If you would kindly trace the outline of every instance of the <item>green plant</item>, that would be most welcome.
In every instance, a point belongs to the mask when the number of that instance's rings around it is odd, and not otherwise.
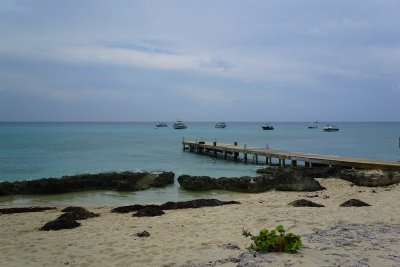
[[[248,231],[244,229],[242,231],[242,235],[249,237],[255,242],[251,244],[250,249],[260,252],[275,252],[296,253],[298,249],[302,248],[302,243],[300,238],[301,237],[292,233],[286,233],[282,225],[278,225],[275,229],[270,231],[267,229],[262,229],[258,236],[254,236]]]

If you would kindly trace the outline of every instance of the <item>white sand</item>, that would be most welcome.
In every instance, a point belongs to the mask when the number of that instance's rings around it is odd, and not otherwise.
[[[400,186],[396,185],[385,188],[372,188],[352,186],[346,181],[334,179],[318,179],[327,190],[309,193],[297,192],[269,192],[257,194],[242,194],[241,205],[229,205],[218,207],[167,211],[164,216],[139,218],[126,214],[110,213],[111,207],[86,207],[93,212],[100,213],[100,217],[84,220],[81,227],[69,230],[53,231],[38,231],[40,227],[59,216],[63,207],[45,212],[4,215],[0,215],[0,266],[192,266],[400,266],[400,214],[399,210]],[[272,228],[282,223],[288,231],[301,235],[304,247],[296,254],[271,253],[254,257],[252,252],[245,254],[252,240],[241,235],[243,227],[255,234],[262,228]],[[303,198],[326,206],[321,208],[291,207],[287,203]],[[371,204],[371,207],[338,207],[342,203],[352,198],[356,198]],[[152,236],[140,238],[134,234],[146,230]],[[241,249],[234,249],[233,245],[237,246]],[[6,207],[0,203],[1,209]]]

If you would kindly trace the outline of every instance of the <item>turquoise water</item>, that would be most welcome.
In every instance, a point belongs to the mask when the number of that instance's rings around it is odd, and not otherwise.
[[[400,123],[335,123],[341,131],[328,133],[321,130],[326,123],[319,123],[318,129],[307,129],[307,123],[272,123],[276,130],[264,132],[261,128],[262,122],[242,123],[228,123],[225,129],[214,129],[215,122],[187,123],[189,128],[182,130],[174,130],[171,122],[167,128],[157,128],[152,123],[0,123],[0,181],[11,181],[52,177],[82,173],[93,173],[111,171],[166,170],[175,172],[177,176],[181,174],[220,176],[232,176],[255,175],[255,170],[261,166],[217,159],[183,151],[181,143],[183,137],[188,140],[217,140],[217,142],[230,143],[236,142],[250,146],[263,147],[267,145],[271,148],[313,153],[392,160],[400,160],[399,138],[400,134]],[[57,203],[84,202],[96,204],[113,204],[139,202],[154,202],[173,201],[213,195],[230,198],[233,194],[222,192],[190,193],[180,189],[177,183],[169,188],[131,193],[101,192],[89,192],[43,197],[23,197],[1,198],[0,201],[11,201],[18,203],[41,201],[56,201]]]

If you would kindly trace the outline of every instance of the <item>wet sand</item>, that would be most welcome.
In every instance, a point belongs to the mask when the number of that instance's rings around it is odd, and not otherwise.
[[[257,194],[242,194],[240,198],[235,199],[243,204],[178,210],[167,210],[164,215],[155,217],[132,217],[132,214],[119,214],[110,212],[113,207],[86,207],[90,212],[100,213],[99,217],[79,221],[83,226],[74,229],[55,231],[38,231],[44,224],[58,217],[64,207],[41,212],[0,215],[0,266],[400,266],[400,214],[397,202],[400,197],[400,185],[374,188],[352,186],[350,182],[337,179],[318,179],[327,190],[316,192],[282,192],[274,191]],[[257,254],[248,251],[251,240],[241,235],[243,227],[256,235],[261,228],[273,228],[281,223],[286,229],[301,236],[304,247],[296,254],[291,255],[279,253]],[[293,207],[286,204],[299,199],[309,199],[326,207]],[[372,205],[368,207],[338,207],[344,202],[353,198],[359,199]],[[146,231],[151,235],[147,237],[139,237],[135,234]],[[0,208],[11,208],[4,205],[0,204]]]

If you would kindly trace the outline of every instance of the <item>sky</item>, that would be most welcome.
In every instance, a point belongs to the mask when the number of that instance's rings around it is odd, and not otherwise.
[[[127,0],[0,0],[0,121],[173,121],[179,118],[188,121],[333,121],[399,121],[400,107],[400,0],[337,0],[333,1],[303,0],[242,0],[183,0],[179,1]]]

